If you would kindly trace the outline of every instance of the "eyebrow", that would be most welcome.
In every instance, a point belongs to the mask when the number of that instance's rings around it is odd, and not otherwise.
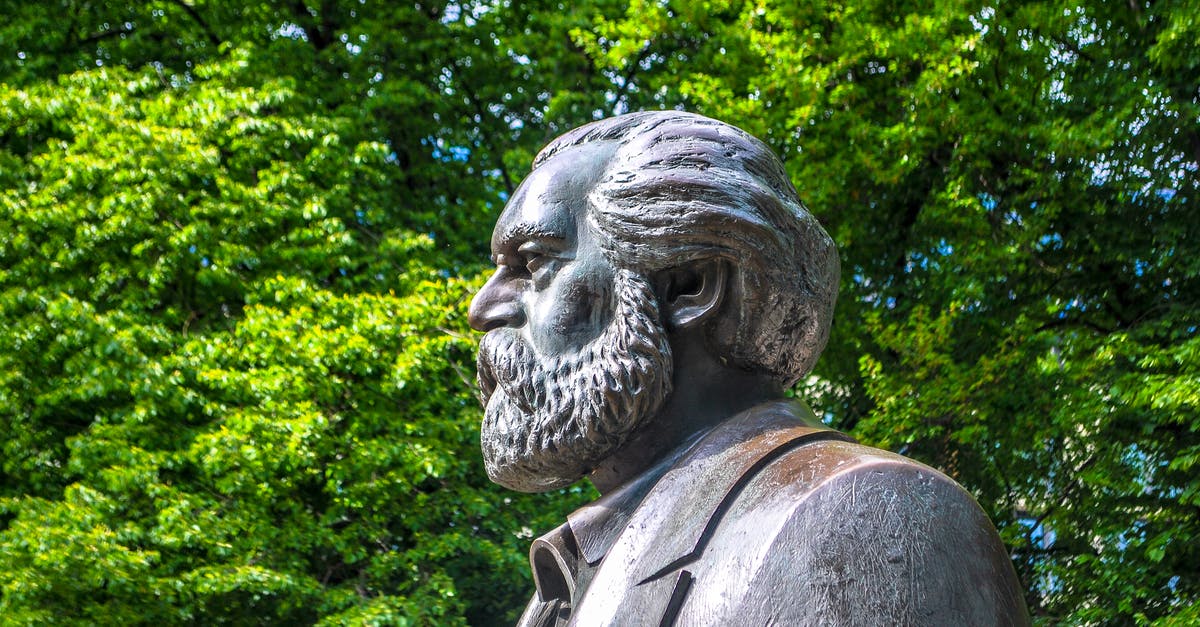
[[[522,243],[534,241],[552,244],[558,244],[565,243],[567,236],[543,226],[522,222],[509,227],[498,240],[501,248],[518,248]]]

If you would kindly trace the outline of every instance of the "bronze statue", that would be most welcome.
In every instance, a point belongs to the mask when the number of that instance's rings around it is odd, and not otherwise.
[[[828,337],[840,271],[833,241],[803,206],[778,159],[765,145],[735,127],[694,114],[668,111],[634,113],[587,124],[554,140],[535,159],[533,171],[510,199],[493,233],[492,248],[497,270],[471,303],[470,323],[483,332],[478,375],[486,405],[481,444],[490,478],[516,491],[546,491],[588,476],[603,496],[533,543],[531,558],[537,589],[520,625],[1023,625],[1028,618],[1013,567],[992,525],[971,496],[940,472],[897,455],[864,446],[820,423],[802,402],[785,398],[784,390],[810,371]]]

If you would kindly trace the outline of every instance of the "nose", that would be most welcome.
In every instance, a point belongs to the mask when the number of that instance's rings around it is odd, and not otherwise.
[[[518,327],[524,324],[524,315],[520,305],[519,294],[510,280],[505,280],[506,269],[502,267],[495,273],[474,297],[469,307],[468,320],[471,327],[480,332],[486,332],[503,327]]]

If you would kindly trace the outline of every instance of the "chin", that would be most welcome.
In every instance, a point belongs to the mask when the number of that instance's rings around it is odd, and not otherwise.
[[[497,392],[489,401],[481,436],[481,443],[487,474],[493,482],[515,491],[537,493],[563,488],[583,478],[617,451],[627,438],[626,428],[619,433],[606,435],[578,423],[567,429],[559,430],[527,428],[533,424],[548,425],[554,421],[542,421],[523,411],[502,392]]]

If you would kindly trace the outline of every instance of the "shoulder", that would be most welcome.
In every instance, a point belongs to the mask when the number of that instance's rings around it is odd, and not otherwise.
[[[777,505],[790,509],[799,517],[811,513],[838,513],[869,521],[881,521],[891,516],[939,523],[938,528],[955,527],[981,520],[991,526],[973,497],[957,483],[941,472],[924,464],[890,452],[847,441],[823,440],[795,447],[782,454],[748,482],[748,487],[774,487],[764,493]],[[861,524],[856,529],[865,530]]]
[[[769,621],[830,624],[1022,624],[1024,612],[1021,592],[1006,551],[989,520],[969,493],[941,472],[907,458],[851,442],[825,440],[803,444],[782,453],[745,482],[743,489],[733,498],[714,535],[712,557],[719,561],[732,559],[747,576],[740,591],[726,590],[726,598],[738,598],[737,613]]]

